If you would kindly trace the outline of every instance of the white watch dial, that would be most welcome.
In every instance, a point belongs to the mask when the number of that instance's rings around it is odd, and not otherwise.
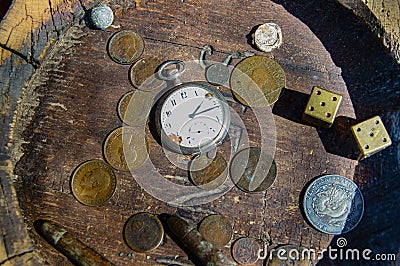
[[[175,91],[166,98],[161,109],[161,126],[168,137],[173,141],[183,147],[193,148],[194,147],[200,147],[214,140],[223,129],[224,114],[222,102],[210,92],[203,87],[189,86],[183,87]]]

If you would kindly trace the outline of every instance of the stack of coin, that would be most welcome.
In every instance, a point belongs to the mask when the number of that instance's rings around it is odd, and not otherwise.
[[[230,79],[230,86],[234,96],[238,101],[244,105],[251,107],[265,107],[276,102],[280,96],[283,90],[286,86],[286,78],[285,73],[281,66],[275,61],[265,56],[252,56],[241,61],[233,70]]]

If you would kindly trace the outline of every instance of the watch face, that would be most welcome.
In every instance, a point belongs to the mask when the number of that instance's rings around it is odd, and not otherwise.
[[[175,90],[167,97],[163,103],[160,116],[161,126],[164,132],[170,140],[182,147],[187,148],[201,148],[213,142],[220,140],[222,131],[227,130],[224,128],[228,115],[226,109],[227,104],[220,95],[219,92],[202,85],[194,84],[182,86]]]

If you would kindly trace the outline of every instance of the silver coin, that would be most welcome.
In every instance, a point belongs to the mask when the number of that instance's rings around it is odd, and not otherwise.
[[[258,48],[262,51],[266,52],[270,52],[274,49],[279,47],[282,43],[282,33],[281,29],[278,24],[272,23],[266,23],[264,24],[259,26],[255,32],[254,41],[257,47]]]
[[[360,190],[354,182],[347,178],[339,175],[325,175],[313,181],[307,189],[304,196],[303,205],[305,214],[310,223],[319,231],[329,234],[337,235],[349,232],[357,226],[363,216],[364,208],[364,201]]]
[[[93,8],[90,13],[90,21],[92,25],[98,29],[105,29],[110,26],[112,25],[114,18],[113,12],[111,8],[105,5],[100,5]]]
[[[222,85],[228,82],[230,75],[229,67],[220,63],[216,64],[214,64],[208,67],[206,71],[206,78],[208,82],[214,85]]]

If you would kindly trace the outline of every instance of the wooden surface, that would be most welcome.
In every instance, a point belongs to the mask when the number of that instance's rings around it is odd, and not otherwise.
[[[273,108],[277,134],[277,147],[275,159],[278,167],[278,178],[274,186],[264,194],[249,195],[234,189],[217,201],[194,208],[176,210],[155,199],[140,188],[129,174],[119,172],[116,195],[103,207],[93,208],[80,205],[70,194],[69,179],[73,170],[79,163],[89,159],[102,157],[102,142],[110,131],[121,124],[116,114],[116,103],[122,94],[133,89],[128,80],[128,66],[117,65],[109,58],[105,49],[108,38],[119,29],[92,30],[78,20],[79,14],[93,4],[61,3],[58,18],[50,16],[63,26],[62,20],[76,22],[71,26],[65,26],[51,48],[47,50],[49,39],[41,40],[40,27],[33,30],[40,41],[35,52],[26,57],[14,53],[3,57],[2,72],[4,84],[2,94],[13,105],[6,105],[9,111],[17,110],[16,114],[3,115],[2,130],[8,132],[8,125],[12,125],[11,134],[2,134],[2,159],[5,163],[0,170],[4,197],[2,204],[10,220],[2,219],[4,249],[0,248],[2,260],[18,266],[14,259],[23,259],[37,265],[38,255],[49,264],[68,264],[67,260],[53,249],[30,229],[33,221],[39,218],[49,219],[64,225],[69,231],[117,265],[154,265],[157,258],[172,258],[176,256],[186,256],[169,238],[154,252],[144,255],[126,256],[131,252],[123,242],[121,231],[126,220],[132,213],[145,210],[157,213],[178,213],[197,223],[208,213],[223,213],[233,222],[236,237],[247,235],[268,240],[271,248],[281,244],[293,244],[322,249],[330,245],[331,237],[313,230],[304,220],[299,209],[299,198],[304,185],[315,176],[326,173],[337,173],[352,178],[361,185],[367,204],[366,215],[360,227],[348,235],[351,244],[364,246],[368,243],[384,251],[398,252],[398,208],[391,199],[399,196],[396,190],[399,186],[397,157],[399,126],[398,91],[393,88],[398,84],[398,68],[356,19],[335,1],[314,1],[309,3],[222,1],[218,10],[210,2],[202,1],[150,2],[146,5],[116,1],[111,6],[117,11],[115,23],[123,29],[133,29],[145,37],[146,53],[156,55],[165,60],[170,59],[192,60],[197,58],[203,44],[211,44],[219,51],[211,58],[219,61],[230,51],[255,50],[248,44],[246,36],[254,26],[272,20],[281,26],[284,34],[284,45],[272,54],[286,72],[288,89]],[[357,165],[351,149],[344,148],[352,142],[344,132],[355,119],[364,119],[381,113],[394,143],[391,148]],[[321,131],[301,123],[299,119],[308,94],[314,84],[341,93],[344,97],[337,122],[333,130]],[[23,220],[19,211],[12,182],[13,170],[16,162],[15,177]],[[17,108],[16,101],[20,95],[23,82],[34,73],[22,92],[22,97]],[[13,226],[21,232],[17,239],[11,230]],[[175,168],[169,167],[165,173],[174,174]],[[12,49],[24,52],[23,44]],[[254,131],[255,125],[247,121],[247,126]],[[51,19],[42,23],[51,28]],[[384,196],[385,200],[377,204],[376,199]],[[229,247],[223,250],[229,257]],[[64,4],[73,8],[63,10]],[[357,43],[356,37],[362,40],[362,44]],[[152,151],[158,146],[153,142]],[[161,166],[161,160],[154,163]]]

